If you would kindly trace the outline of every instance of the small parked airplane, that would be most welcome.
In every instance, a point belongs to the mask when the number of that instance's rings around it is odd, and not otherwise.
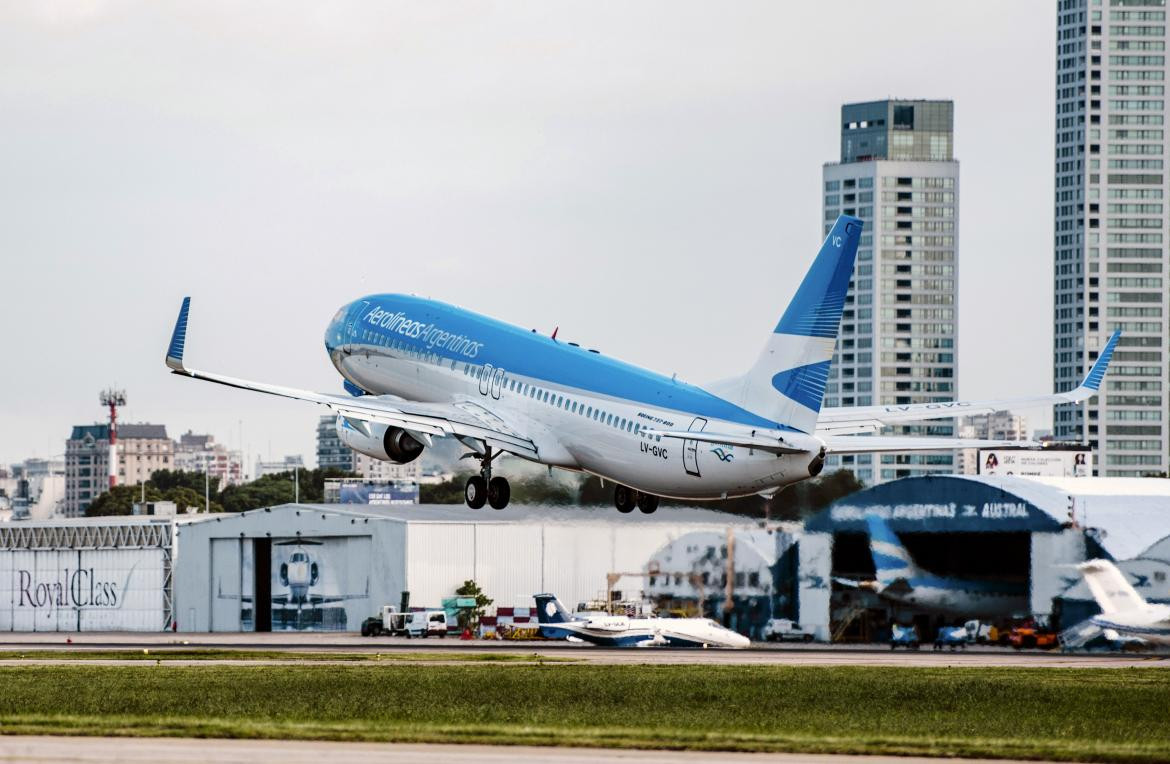
[[[623,615],[603,615],[591,614],[587,617],[575,616],[567,611],[553,594],[535,594],[541,634],[546,637],[575,639],[603,646],[624,647],[702,647],[745,648],[751,644],[748,638],[726,628],[708,618],[633,618]]]
[[[1005,617],[1028,612],[1028,592],[1025,583],[989,581],[938,576],[922,569],[915,563],[905,546],[884,520],[875,514],[868,514],[866,518],[870,537],[870,549],[876,573],[876,581],[857,581],[841,578],[833,579],[848,587],[871,589],[883,598],[898,604],[935,612],[964,616]]]
[[[1101,609],[1102,613],[1089,619],[1092,624],[1105,631],[1106,637],[1138,639],[1155,644],[1170,645],[1170,605],[1149,603],[1141,596],[1113,562],[1097,559],[1084,562],[1078,566],[1089,588]]]
[[[341,307],[326,328],[325,347],[349,395],[318,393],[193,370],[184,361],[190,297],[183,300],[165,360],[174,374],[323,405],[336,413],[339,437],[352,449],[378,459],[404,464],[417,458],[434,437],[455,437],[471,450],[481,469],[465,483],[465,500],[471,508],[506,506],[511,493],[507,479],[492,475],[493,461],[504,452],[544,465],[594,474],[614,483],[614,501],[620,512],[654,512],[661,497],[714,500],[756,494],[770,496],[783,487],[820,474],[828,454],[999,447],[1019,442],[928,437],[900,438],[863,436],[887,425],[1088,399],[1096,394],[1119,335],[1113,334],[1082,384],[1070,392],[1009,400],[936,402],[822,410],[822,402],[862,227],[861,219],[841,215],[753,366],[741,375],[702,388],[606,357],[597,351],[523,329],[437,301],[398,294],[369,295]]]

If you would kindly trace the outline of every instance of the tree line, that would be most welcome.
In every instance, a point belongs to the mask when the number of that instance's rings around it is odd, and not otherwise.
[[[145,484],[119,485],[96,498],[85,511],[87,516],[131,515],[133,504],[145,497],[146,502],[173,501],[181,513],[192,507],[203,512],[205,505],[205,473],[166,469],[155,471]],[[262,476],[248,483],[225,486],[221,491],[219,478],[213,477],[206,487],[210,512],[241,512],[258,508],[293,502],[297,494],[293,471]],[[304,503],[320,503],[324,501],[324,484],[326,479],[358,477],[355,473],[332,468],[295,471],[300,501]]]

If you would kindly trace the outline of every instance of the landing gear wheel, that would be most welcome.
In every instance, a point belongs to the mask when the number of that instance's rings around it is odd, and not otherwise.
[[[636,505],[638,498],[638,493],[631,488],[621,485],[616,485],[614,492],[614,499],[615,505],[619,512],[624,513],[632,512]]]
[[[640,493],[637,500],[638,509],[645,514],[651,514],[655,512],[658,507],[659,501],[659,497],[650,494]]]
[[[510,486],[507,480],[502,477],[493,477],[487,485],[487,500],[489,504],[493,509],[500,510],[506,507],[509,502],[510,496]]]
[[[488,490],[486,482],[483,477],[477,475],[469,478],[465,487],[465,498],[467,506],[473,509],[478,509],[483,507],[488,497]]]

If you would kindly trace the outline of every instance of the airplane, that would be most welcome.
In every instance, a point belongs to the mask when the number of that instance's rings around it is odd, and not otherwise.
[[[1102,612],[1088,620],[1091,624],[1103,630],[1108,639],[1139,639],[1153,644],[1170,645],[1170,605],[1149,603],[1138,593],[1115,564],[1106,560],[1096,559],[1081,563],[1078,567]]]
[[[977,580],[938,576],[922,569],[914,562],[905,546],[884,520],[871,512],[866,518],[870,539],[870,549],[876,572],[876,581],[858,581],[842,578],[833,578],[840,584],[851,587],[869,589],[893,603],[930,611],[960,616],[1007,617],[1028,612],[1028,590],[1024,583]]]
[[[587,617],[575,616],[567,611],[553,594],[535,594],[538,619],[542,636],[584,641],[603,646],[618,647],[702,647],[745,648],[751,644],[748,638],[724,627],[709,618],[633,618],[623,615],[591,614]]]
[[[871,436],[883,426],[1021,407],[1084,401],[1096,394],[1119,335],[1114,334],[1081,385],[1070,392],[1025,398],[822,409],[822,401],[862,227],[860,218],[840,216],[753,366],[743,374],[703,388],[604,356],[599,351],[507,324],[442,302],[399,294],[369,295],[342,306],[326,327],[325,348],[349,395],[313,392],[194,370],[184,360],[191,297],[184,297],[166,355],[166,364],[176,375],[323,405],[335,413],[338,435],[349,448],[378,459],[405,464],[417,458],[436,436],[461,440],[481,468],[465,482],[465,501],[470,508],[507,506],[511,492],[506,477],[493,475],[493,462],[503,452],[550,467],[594,474],[614,485],[614,503],[620,512],[654,513],[661,498],[713,500],[757,494],[769,497],[785,486],[819,475],[829,454],[1000,447],[1020,442],[927,437],[897,438]]]
[[[275,542],[274,546],[283,547],[288,546],[295,547],[278,568],[278,579],[281,585],[288,588],[288,594],[272,594],[268,600],[273,607],[295,606],[299,623],[301,610],[317,608],[323,605],[357,599],[369,599],[369,581],[366,582],[366,592],[362,594],[344,594],[328,595],[311,593],[310,589],[317,584],[320,577],[320,563],[314,560],[305,547],[322,545],[324,542],[308,539]],[[218,593],[218,599],[230,599],[249,604],[253,602],[253,595],[242,595],[224,594],[221,589]]]

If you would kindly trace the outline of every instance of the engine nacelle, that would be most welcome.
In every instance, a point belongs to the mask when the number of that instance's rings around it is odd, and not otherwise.
[[[366,422],[371,434],[369,438],[349,424],[344,417],[338,416],[335,426],[341,441],[352,450],[377,459],[402,464],[412,462],[422,454],[424,445],[412,437],[403,429],[382,424]]]

